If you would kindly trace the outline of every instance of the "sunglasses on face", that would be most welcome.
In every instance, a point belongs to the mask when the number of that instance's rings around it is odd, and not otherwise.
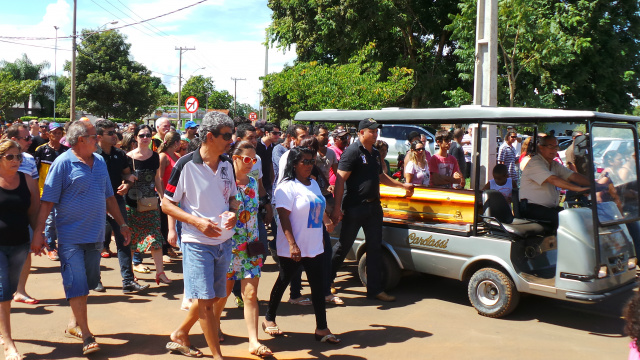
[[[143,138],[150,138],[153,136],[149,133],[145,134],[139,134],[138,137]]]
[[[349,135],[345,135],[337,138],[341,140],[343,141],[346,141],[349,137]]]
[[[416,148],[415,151],[420,152],[422,152],[426,149],[422,148]]]
[[[518,137],[516,136],[511,136],[509,137],[515,139]]]
[[[232,133],[230,132],[226,133],[221,133],[217,134],[211,133],[216,137],[221,136],[224,141],[228,141],[232,139]]]
[[[234,158],[240,158],[244,164],[251,164],[249,163],[256,164],[257,162],[257,158],[254,158],[247,156],[234,155]]]
[[[21,139],[25,141],[27,141],[27,142],[32,140],[32,136],[30,135],[29,135],[25,137],[18,137],[16,138],[20,140]]]
[[[271,134],[274,135],[279,136],[283,133],[282,132],[276,131],[272,131]]]
[[[46,125],[45,125],[38,126],[42,129],[46,129],[48,127]]]
[[[17,161],[21,162],[23,158],[23,155],[21,154],[13,155],[15,154],[6,154],[8,155],[3,155],[4,158],[9,161],[13,161],[14,159]]]
[[[316,161],[314,160],[316,159],[302,159],[300,162],[304,165],[314,165]]]

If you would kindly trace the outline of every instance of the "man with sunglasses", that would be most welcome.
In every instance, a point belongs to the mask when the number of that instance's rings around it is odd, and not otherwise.
[[[48,138],[48,125],[49,125],[47,121],[43,121],[39,123],[35,120],[31,120],[29,124],[30,128],[30,134],[32,137],[32,141],[27,151],[31,155],[35,156],[35,150],[40,146],[47,143],[49,139]]]
[[[127,156],[123,150],[119,149],[114,146],[117,142],[116,125],[112,121],[104,119],[98,119],[95,124],[98,146],[96,153],[100,155],[104,159],[109,175],[110,181],[116,202],[126,223],[126,210],[124,197],[127,193],[131,185],[136,178],[132,175]],[[116,221],[113,217],[106,215],[105,238],[110,240],[112,230],[114,235],[122,280],[123,293],[131,293],[141,291],[147,289],[150,285],[141,285],[135,281],[132,265],[132,257],[131,248],[125,244],[125,239]],[[103,290],[104,288],[101,283],[95,291]],[[105,248],[108,248],[108,244],[105,240]]]
[[[520,192],[520,209],[523,218],[542,220],[549,223],[555,232],[558,225],[558,213],[563,209],[559,205],[560,194],[558,189],[564,189],[578,192],[588,190],[590,185],[588,178],[570,170],[554,160],[557,155],[558,143],[556,137],[547,135],[539,138],[536,148],[537,154],[531,158],[522,172]]]
[[[183,266],[185,297],[189,299],[195,299],[185,320],[170,336],[170,341],[166,345],[166,349],[189,356],[202,356],[202,352],[190,345],[189,332],[198,319],[207,343],[214,359],[222,358],[218,335],[220,317],[213,309],[218,301],[226,298],[226,275],[231,259],[232,242],[231,237],[236,221],[236,213],[239,204],[235,199],[237,189],[231,161],[225,154],[229,152],[233,134],[234,122],[227,115],[217,112],[210,112],[205,115],[198,131],[203,144],[195,151],[180,158],[174,167],[165,190],[165,195],[162,201],[162,209],[169,216],[182,223],[182,234]],[[168,236],[172,246],[176,246],[177,236]],[[175,235],[175,227],[169,230]]]
[[[508,170],[508,174],[510,179],[518,182],[518,168],[517,161],[519,157],[516,153],[515,149],[514,144],[517,140],[517,132],[513,131],[508,131],[503,142],[498,151],[497,158],[497,163],[506,165]]]
[[[262,158],[262,184],[271,199],[273,184],[274,174],[273,161],[272,157],[274,148],[279,143],[281,136],[281,132],[279,127],[272,123],[266,123],[264,126],[264,135],[256,145],[256,153]]]
[[[63,126],[59,123],[53,122],[48,125],[48,143],[42,145],[36,148],[35,155],[36,163],[38,167],[39,175],[39,183],[40,195],[42,196],[44,186],[50,168],[55,159],[68,150],[69,148],[60,142],[63,136]],[[45,228],[45,237],[47,241],[48,249],[48,256],[50,260],[55,261],[59,260],[56,244],[57,238],[53,210],[47,220],[47,225]]]
[[[382,282],[382,234],[383,212],[380,200],[380,183],[388,186],[406,189],[406,195],[410,197],[413,193],[413,185],[401,183],[393,179],[383,172],[381,164],[382,160],[378,151],[374,146],[378,135],[378,130],[382,125],[371,119],[363,119],[358,125],[358,139],[345,150],[339,162],[334,193],[335,197],[335,204],[331,218],[334,225],[343,220],[339,241],[340,245],[336,251],[332,261],[332,281],[336,276],[337,272],[352,247],[360,228],[364,231],[366,241],[367,291],[367,297],[387,302],[395,301],[395,297],[384,292],[384,286]]]

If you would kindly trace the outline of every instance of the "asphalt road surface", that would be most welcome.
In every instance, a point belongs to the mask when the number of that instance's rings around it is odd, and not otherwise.
[[[478,315],[467,300],[466,283],[418,274],[406,275],[392,294],[399,298],[394,304],[365,299],[365,290],[356,278],[356,263],[347,263],[337,280],[339,294],[345,301],[345,306],[327,306],[328,327],[344,341],[338,346],[318,343],[312,338],[315,324],[312,307],[287,304],[288,292],[284,295],[277,322],[287,336],[274,339],[260,331],[260,340],[274,351],[276,359],[577,359],[627,359],[629,339],[622,334],[624,320],[619,316],[627,298],[620,297],[595,305],[576,304],[532,296],[523,297],[517,310],[506,319],[490,319]],[[183,356],[169,354],[164,348],[170,333],[183,320],[186,313],[180,310],[182,287],[182,266],[179,260],[166,266],[167,276],[175,281],[170,285],[156,285],[153,274],[137,274],[141,283],[151,284],[151,288],[142,294],[126,295],[122,293],[117,258],[102,259],[102,278],[107,291],[103,293],[92,293],[89,299],[89,320],[91,328],[102,348],[92,359],[179,359]],[[27,288],[29,294],[42,301],[38,305],[12,304],[12,327],[18,350],[28,359],[83,359],[80,342],[63,336],[70,310],[62,289],[59,262],[54,262],[45,257],[35,257]],[[246,327],[241,309],[236,309],[232,295],[223,314],[222,328],[227,337],[221,349],[226,359],[251,359],[246,338]],[[267,302],[278,268],[270,257],[264,268],[259,291],[262,322]],[[200,328],[197,323],[192,332],[192,343],[203,350],[207,358],[210,354]],[[310,295],[309,287],[303,279],[303,293]],[[154,268],[147,254],[144,263]]]

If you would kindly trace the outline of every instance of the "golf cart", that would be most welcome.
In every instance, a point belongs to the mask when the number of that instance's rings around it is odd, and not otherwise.
[[[594,303],[618,293],[630,291],[636,286],[636,253],[634,242],[640,245],[640,220],[637,175],[638,136],[636,126],[640,118],[586,111],[465,106],[460,108],[438,109],[327,110],[298,112],[294,121],[311,123],[354,123],[370,117],[382,124],[471,124],[481,130],[474,132],[472,160],[473,165],[470,189],[417,188],[411,198],[405,198],[402,190],[381,186],[381,201],[384,212],[383,239],[384,284],[387,290],[397,285],[403,270],[407,270],[468,281],[468,297],[480,315],[496,318],[506,316],[516,308],[521,292],[581,303]],[[500,193],[480,190],[491,176],[491,149],[496,146],[487,139],[495,138],[495,126],[529,126],[535,128],[544,122],[583,124],[592,138],[624,139],[631,144],[623,155],[628,176],[601,176],[592,165],[590,174],[591,190],[586,194],[569,194],[562,200],[565,210],[560,212],[558,229],[553,229],[547,224],[520,218],[517,197],[510,205]],[[361,230],[351,250],[350,258],[359,262],[358,270],[361,281],[366,284],[366,241]],[[340,231],[339,226],[332,235],[333,242],[337,242]]]

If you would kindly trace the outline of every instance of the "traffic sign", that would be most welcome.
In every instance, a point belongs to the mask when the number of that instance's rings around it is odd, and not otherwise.
[[[189,96],[185,101],[185,105],[186,111],[190,113],[194,113],[198,110],[199,106],[199,104],[198,99],[193,96]]]
[[[257,114],[255,112],[251,112],[249,115],[249,120],[253,121],[257,120]]]

